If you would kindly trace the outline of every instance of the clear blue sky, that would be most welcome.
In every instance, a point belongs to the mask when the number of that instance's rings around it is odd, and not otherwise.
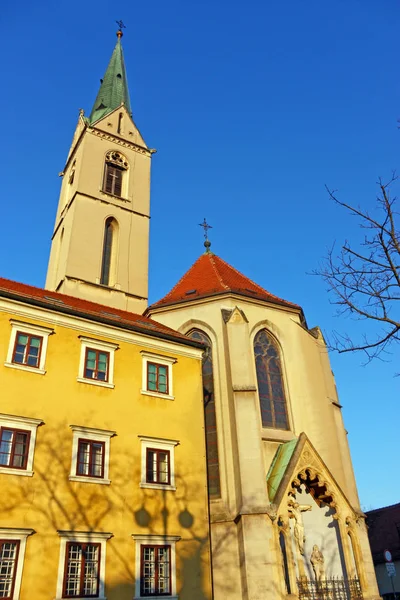
[[[338,189],[341,198],[368,207],[374,206],[377,176],[388,177],[399,165],[400,74],[398,68],[398,40],[400,9],[397,0],[310,0],[304,3],[297,0],[229,0],[125,2],[119,5],[103,0],[52,2],[24,0],[1,7],[1,165],[2,233],[0,237],[0,275],[39,286],[43,286],[60,185],[57,175],[63,168],[80,107],[89,112],[116,39],[115,19],[123,19],[127,26],[123,40],[134,117],[148,144],[159,152],[153,157],[150,286],[151,302],[165,294],[203,250],[200,223],[205,215],[211,224],[212,250],[270,291],[303,306],[310,326],[320,325],[325,333],[335,329],[352,332],[356,326],[352,321],[335,319],[323,282],[309,275],[332,242],[359,235],[354,221],[328,200],[324,184]],[[400,413],[398,402],[400,378],[394,378],[400,356],[397,350],[390,363],[375,362],[363,368],[361,356],[331,356],[350,441],[362,506],[368,509],[400,501],[398,448]]]

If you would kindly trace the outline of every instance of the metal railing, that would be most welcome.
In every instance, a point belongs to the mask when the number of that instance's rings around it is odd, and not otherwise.
[[[331,578],[318,580],[312,580],[305,578],[301,578],[297,580],[298,591],[300,600],[363,600],[363,596],[358,578],[351,578],[347,579],[338,577]]]

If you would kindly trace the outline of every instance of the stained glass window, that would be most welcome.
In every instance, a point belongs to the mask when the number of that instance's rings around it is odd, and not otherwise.
[[[188,333],[189,337],[198,341],[202,342],[206,345],[206,349],[203,355],[202,369],[203,383],[203,389],[205,413],[206,441],[209,494],[211,498],[217,498],[221,497],[220,480],[217,428],[214,393],[212,346],[210,338],[204,332],[197,330],[193,330]]]
[[[262,421],[263,427],[269,427],[287,430],[289,428],[286,399],[283,381],[280,355],[278,347],[271,335],[266,330],[261,330],[256,336],[254,342],[254,350],[256,366],[259,397]]]

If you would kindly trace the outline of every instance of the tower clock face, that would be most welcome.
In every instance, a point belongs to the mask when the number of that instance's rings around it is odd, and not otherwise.
[[[385,550],[384,553],[384,557],[387,562],[391,562],[392,560],[392,555],[390,551],[389,550]]]

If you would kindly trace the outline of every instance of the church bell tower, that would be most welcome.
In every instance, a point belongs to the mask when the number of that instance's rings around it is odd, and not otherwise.
[[[148,290],[148,259],[150,204],[150,167],[153,150],[148,148],[132,118],[128,86],[121,40],[123,34],[120,27],[117,33],[117,41],[94,104],[88,118],[81,109],[72,143],[62,175],[63,179],[52,242],[46,282],[46,289],[67,294],[121,309],[142,313],[147,306]]]

